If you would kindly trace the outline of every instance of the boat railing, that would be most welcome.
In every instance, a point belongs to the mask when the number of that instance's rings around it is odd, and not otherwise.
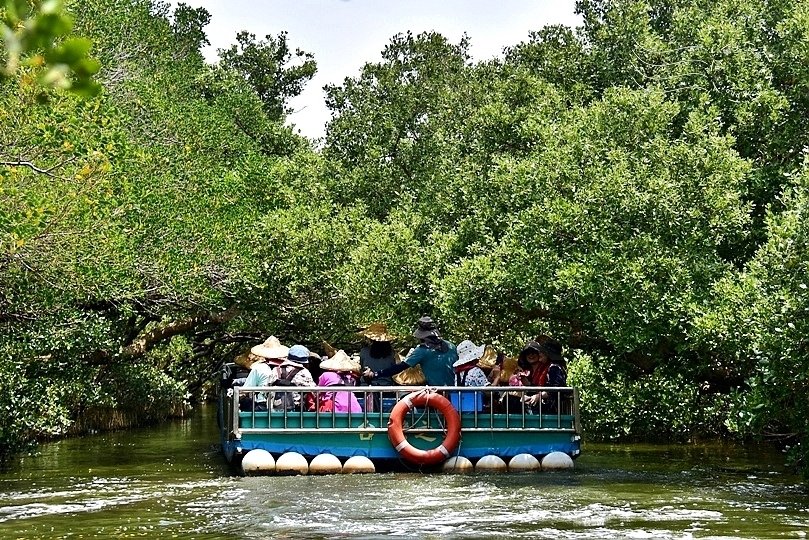
[[[335,433],[356,432],[365,433],[386,432],[391,409],[402,398],[413,392],[424,391],[426,387],[402,386],[302,387],[288,386],[254,387],[233,386],[224,390],[223,410],[231,437],[240,438],[242,434],[257,433]],[[447,386],[430,388],[448,399],[460,414],[462,432],[532,431],[537,432],[558,431],[580,434],[578,390],[572,387],[469,387]],[[444,418],[433,409],[416,407],[408,411],[404,419],[404,425],[420,432],[443,432]],[[318,405],[334,394],[343,392],[354,393],[363,411],[349,412],[317,411]],[[277,408],[277,404],[283,403],[282,394],[287,392],[298,393],[300,400],[310,405],[287,410]],[[544,399],[534,405],[526,404],[526,399],[541,392]]]

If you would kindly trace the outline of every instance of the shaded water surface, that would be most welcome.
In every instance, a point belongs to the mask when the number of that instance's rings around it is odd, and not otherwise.
[[[242,477],[232,474],[217,451],[214,409],[206,407],[190,420],[147,429],[85,437],[45,445],[0,473],[0,538],[377,538],[383,536],[473,538],[503,537],[540,538],[805,538],[809,532],[809,488],[799,479],[782,469],[782,456],[762,448],[742,448],[730,446],[692,446],[586,445],[572,472],[455,476],[408,473],[311,477]]]

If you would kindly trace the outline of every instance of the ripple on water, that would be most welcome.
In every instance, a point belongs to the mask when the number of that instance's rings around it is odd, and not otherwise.
[[[376,537],[386,535],[409,537],[476,537],[509,536],[520,538],[613,538],[617,536],[639,538],[681,538],[704,529],[704,523],[721,522],[724,518],[721,512],[668,505],[645,508],[625,502],[619,505],[599,503],[581,504],[581,500],[562,489],[550,494],[530,476],[517,480],[503,476],[485,477],[402,475],[376,475],[372,476],[335,477],[245,478],[241,484],[247,488],[242,494],[242,530],[260,531],[262,535],[301,538],[315,536]],[[671,533],[668,527],[654,527],[653,523],[667,523],[682,533]]]
[[[182,494],[192,493],[196,490],[221,486],[221,481],[215,480],[149,485],[142,482],[128,481],[124,479],[110,478],[106,479],[94,479],[90,482],[77,484],[75,489],[50,492],[36,492],[3,497],[3,506],[0,506],[0,522],[64,514],[80,514],[100,511],[116,507],[138,504],[148,501],[166,501],[171,500]],[[222,497],[229,501],[232,493],[224,492]],[[210,509],[211,500],[207,500],[203,504]]]
[[[282,477],[241,477],[228,474],[220,455],[210,452],[210,442],[216,438],[214,415],[195,421],[211,421],[211,428],[189,428],[186,422],[175,432],[171,426],[125,432],[43,446],[41,455],[28,458],[24,467],[0,476],[0,538],[109,538],[174,536],[184,538],[377,538],[385,536],[404,538],[560,538],[583,539],[632,538],[804,538],[809,530],[809,490],[794,477],[774,473],[759,453],[741,460],[715,449],[623,445],[604,447],[589,445],[574,470],[556,473],[447,475],[395,474]],[[110,444],[124,450],[110,455]]]

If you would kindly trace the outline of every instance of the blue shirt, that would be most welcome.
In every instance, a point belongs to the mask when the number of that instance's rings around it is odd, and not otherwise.
[[[441,340],[447,345],[447,352],[442,352],[431,349],[422,344],[413,349],[411,353],[405,358],[404,362],[413,367],[420,364],[426,380],[426,384],[430,386],[453,386],[455,378],[453,363],[458,360],[458,356],[455,345],[445,340]]]

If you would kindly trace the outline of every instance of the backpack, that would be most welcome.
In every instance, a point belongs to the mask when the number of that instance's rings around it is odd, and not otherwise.
[[[274,386],[283,386],[287,387],[291,386],[295,386],[292,380],[302,368],[296,367],[282,371],[283,368],[288,368],[291,366],[280,366],[275,369],[278,375],[278,379],[271,384]],[[275,401],[276,407],[285,410],[295,409],[296,407],[294,399],[295,393],[293,392],[283,392],[276,394]]]

